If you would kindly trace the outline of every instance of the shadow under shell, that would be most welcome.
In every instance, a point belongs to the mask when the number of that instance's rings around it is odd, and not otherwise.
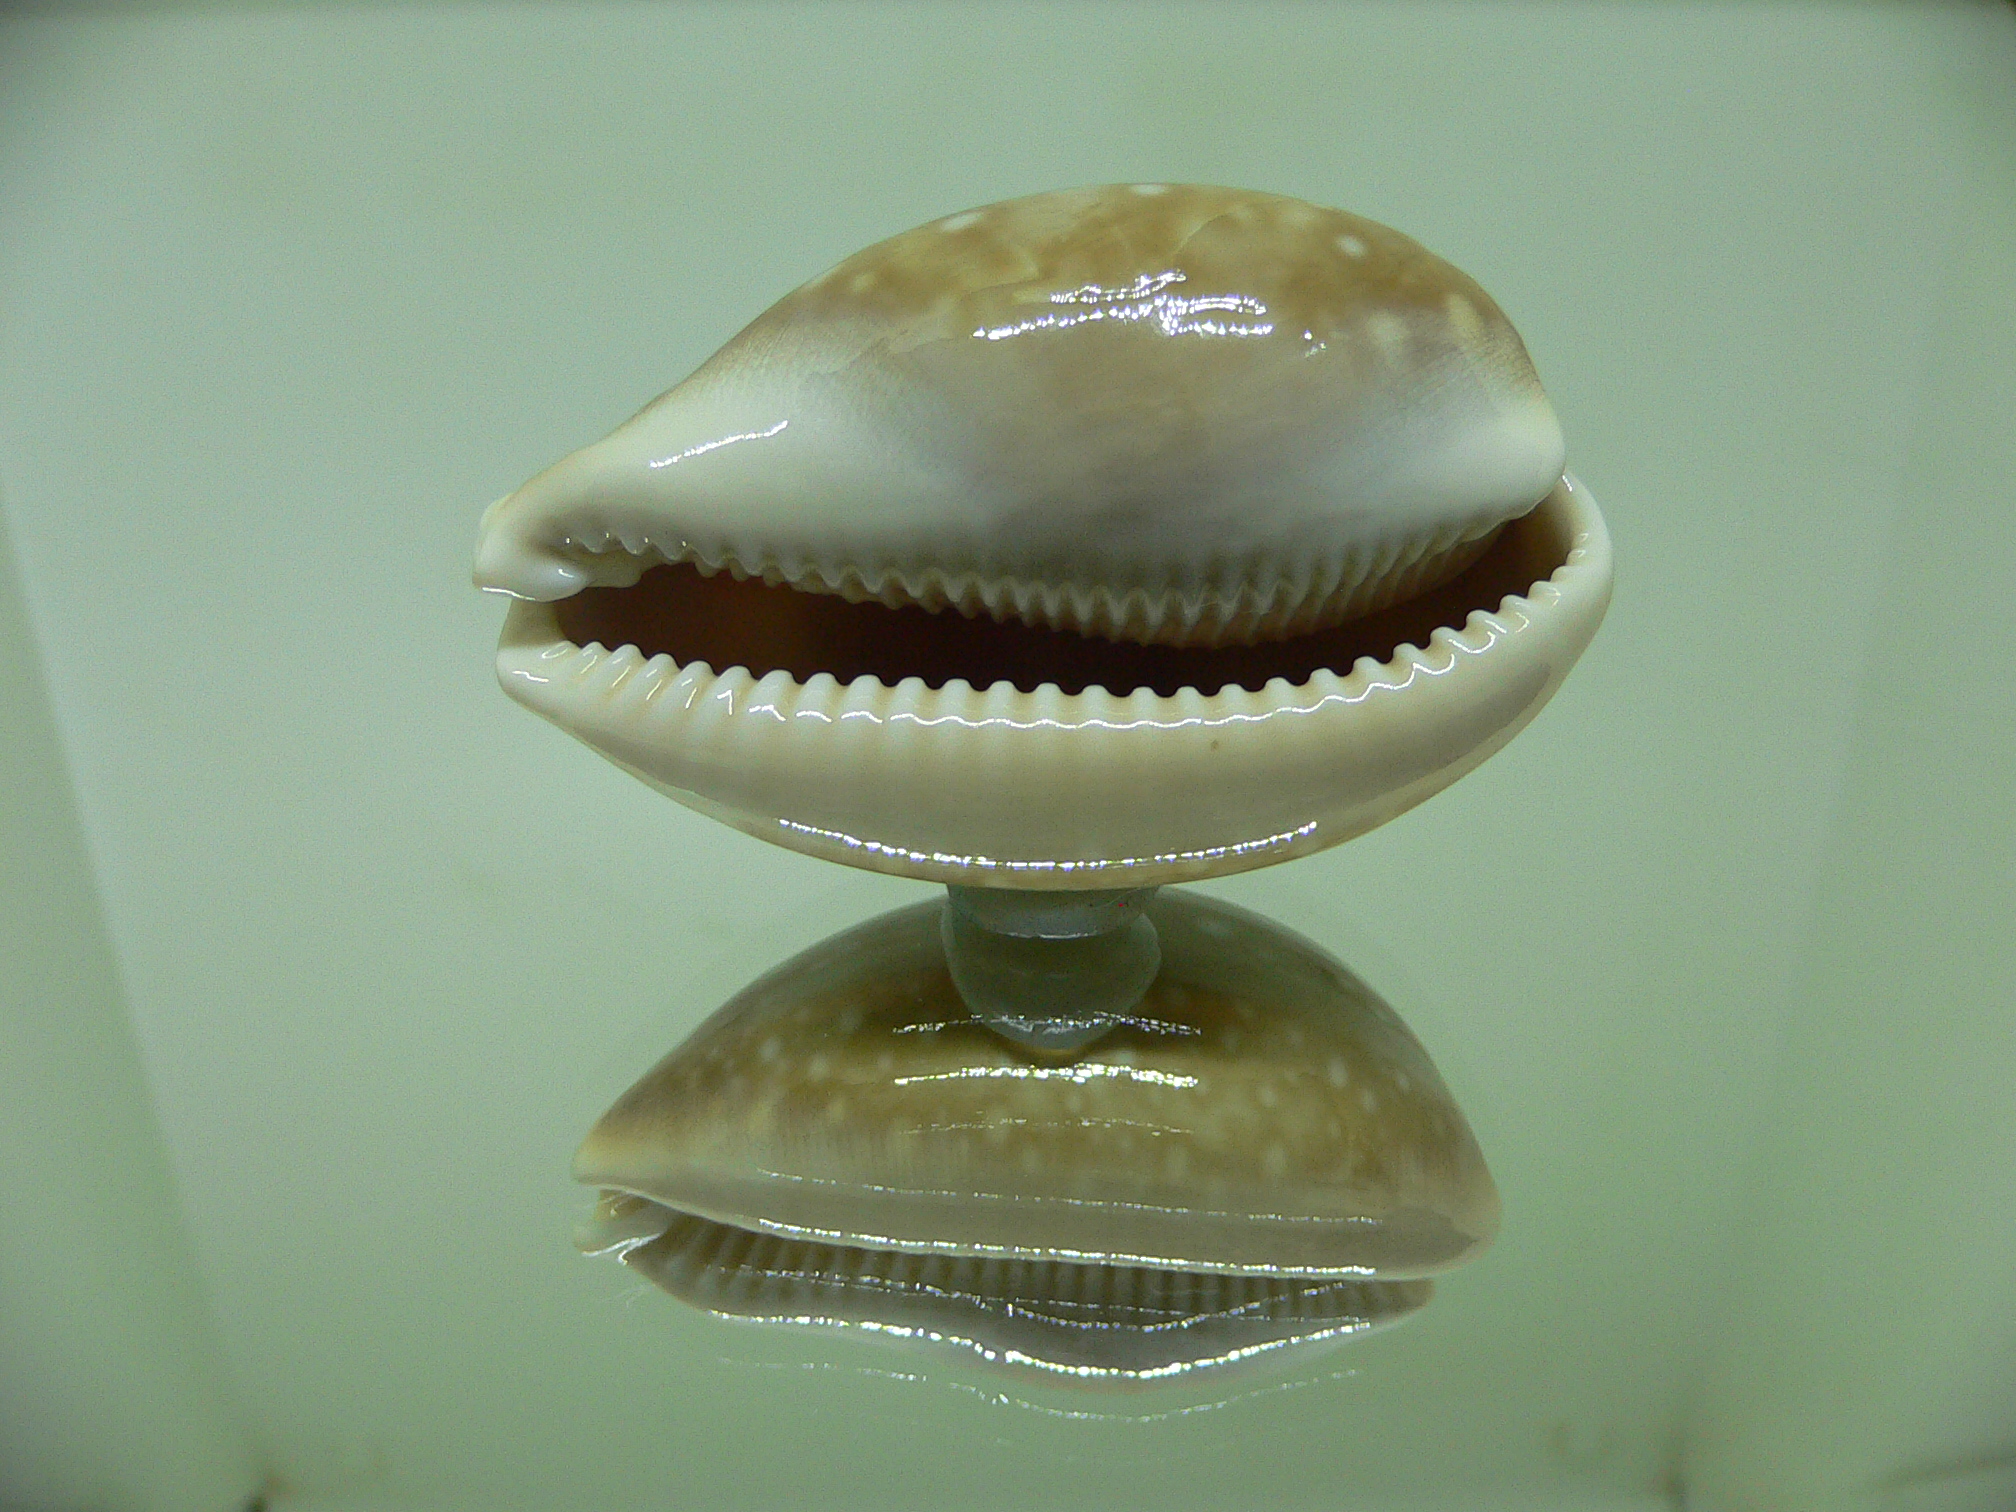
[[[588,1252],[613,1253],[676,1296],[720,1315],[857,1329],[954,1347],[1028,1377],[1122,1387],[1171,1379],[1365,1331],[1425,1305],[1433,1276],[1472,1258],[1496,1233],[1498,1198],[1470,1130],[1420,1045],[1371,989],[1308,941],[1231,906],[1166,890],[1150,904],[1164,965],[1141,1005],[1073,1061],[1028,1055],[972,1018],[949,979],[934,902],[893,912],[819,944],[745,989],[616,1103],[582,1145],[574,1173],[604,1194],[578,1242]]]

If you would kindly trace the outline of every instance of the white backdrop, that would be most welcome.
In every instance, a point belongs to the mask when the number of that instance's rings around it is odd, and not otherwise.
[[[1885,1239],[1885,1202],[1939,1188],[1952,1146],[2016,1131],[1985,1070],[2008,1039],[2016,966],[1989,930],[1969,937],[1970,970],[1915,997],[1908,1075],[1897,1069],[1895,987],[1850,966],[1873,938],[2008,895],[2004,748],[1979,721],[2012,684],[1985,651],[1948,683],[2009,592],[2008,445],[1953,397],[2007,391],[2014,17],[2007,6],[697,4],[205,9],[14,16],[0,30],[0,489],[110,944],[250,1466],[288,1507],[1459,1505],[1475,1494],[1621,1506],[1694,1482],[1733,1506],[1860,1506],[1974,1475],[2016,1443],[2007,1397],[1986,1408],[2016,1243],[1992,1164]],[[1506,1199],[1505,1237],[1417,1320],[1294,1380],[1204,1411],[1000,1401],[906,1354],[760,1335],[697,1315],[570,1251],[569,1153],[599,1108],[726,995],[791,951],[926,889],[789,855],[674,807],[506,701],[488,671],[501,608],[467,586],[479,508],[669,386],[778,295],[861,245],[944,212],[1049,186],[1148,178],[1234,183],[1341,205],[1401,227],[1479,278],[1520,326],[1617,541],[1620,584],[1608,624],[1558,700],[1503,755],[1422,809],[1338,851],[1209,887],[1324,942],[1389,995],[1469,1111]],[[1904,1413],[1883,1364],[1935,1334],[1948,1354]],[[1898,837],[1878,821],[1945,793],[1971,820]],[[1907,1244],[1909,1308],[1854,1290]],[[1864,1025],[1858,1053],[1812,1080],[1835,1014]],[[1880,885],[1881,869],[1916,844],[1915,891]],[[1899,658],[1919,703],[1898,734]]]

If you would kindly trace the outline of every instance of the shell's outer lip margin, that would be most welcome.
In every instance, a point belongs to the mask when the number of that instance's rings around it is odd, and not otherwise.
[[[1132,868],[1155,867],[1210,866],[1251,856],[1267,856],[1314,835],[1320,824],[1314,819],[1276,834],[1212,846],[1163,852],[1139,857],[1050,860],[1020,860],[938,851],[925,852],[886,842],[869,840],[779,817],[775,822],[782,830],[814,841],[843,846],[867,856],[885,856],[900,864],[916,866],[954,866],[966,871],[1013,875],[1021,873],[1044,873],[1062,876],[1093,873],[1109,876],[1126,876]]]
[[[635,646],[574,645],[562,636],[553,604],[515,599],[506,618],[497,654],[497,675],[506,692],[669,796],[753,835],[828,860],[922,880],[1040,888],[1158,885],[1238,872],[1326,848],[1382,824],[1446,786],[1507,743],[1551,696],[1599,625],[1611,593],[1612,557],[1607,527],[1586,488],[1566,473],[1538,508],[1559,510],[1569,545],[1550,576],[1429,635],[1426,648],[1402,644],[1384,664],[1362,656],[1346,674],[1323,668],[1298,685],[1277,676],[1257,691],[1231,684],[1209,694],[1188,687],[1166,697],[1144,688],[1118,695],[1097,686],[1069,696],[1050,682],[1027,694],[1004,680],[980,691],[958,678],[935,690],[915,676],[889,686],[870,674],[843,684],[824,672],[801,684],[781,669],[758,678],[739,665],[717,674],[705,661],[679,665],[663,652],[646,660]],[[1516,642],[1539,642],[1540,682],[1517,710],[1463,756],[1390,790],[1280,824],[1250,825],[1232,840],[1207,844],[1102,847],[1099,854],[1008,855],[865,833],[866,825],[820,821],[810,785],[791,791],[789,775],[766,774],[761,799],[706,791],[718,779],[743,779],[751,726],[826,736],[819,754],[797,761],[798,780],[817,785],[867,756],[871,741],[907,737],[877,783],[920,781],[919,741],[951,733],[1010,737],[1024,761],[1029,737],[1140,739],[1210,735],[1267,724],[1288,717],[1344,713],[1372,699],[1397,696]],[[977,763],[969,776],[1003,776],[999,764]],[[1082,751],[1057,759],[1081,778]],[[1231,756],[1216,758],[1231,779]]]
[[[1416,1265],[1384,1267],[1359,1263],[1315,1264],[1215,1261],[1144,1252],[904,1237],[790,1222],[687,1200],[675,1203],[599,1174],[575,1178],[604,1192],[639,1198],[660,1211],[780,1239],[886,1253],[1152,1269],[1184,1274],[1342,1282],[1360,1281],[1403,1282],[1435,1279],[1473,1261],[1495,1242],[1495,1233],[1477,1236],[1452,1258]],[[1304,1224],[1338,1232],[1377,1231],[1385,1220],[1372,1216],[1330,1217],[1307,1215],[1299,1218],[1278,1215],[1266,1221],[1283,1225]],[[657,1237],[656,1232],[612,1238],[582,1252],[590,1255],[622,1254]],[[779,1173],[767,1173],[781,1181],[790,1181]],[[1244,1215],[1220,1214],[1226,1218],[1244,1219]]]
[[[1343,1320],[1305,1333],[1241,1346],[1216,1355],[1139,1369],[1046,1360],[1018,1349],[991,1346],[967,1335],[922,1326],[806,1314],[787,1317],[733,1312],[710,1307],[707,1314],[724,1321],[758,1326],[785,1323],[843,1331],[851,1330],[904,1340],[924,1338],[936,1345],[965,1350],[991,1365],[1013,1367],[1056,1380],[1111,1387],[1151,1387],[1246,1363],[1284,1350],[1314,1346],[1392,1328],[1409,1320],[1419,1308],[1384,1318]]]

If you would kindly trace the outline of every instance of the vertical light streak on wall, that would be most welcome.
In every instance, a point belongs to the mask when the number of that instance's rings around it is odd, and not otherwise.
[[[166,1159],[114,965],[6,534],[0,520],[0,953],[0,1279],[0,1505],[134,1512],[226,1512],[243,1507],[257,1490],[258,1472],[224,1384],[220,1353],[179,1218]]]
[[[2016,599],[2016,422],[2016,95],[2016,14],[1984,6],[1974,88],[1954,91],[1982,148],[1945,268],[1935,259],[1917,276],[1946,279],[1892,542],[1833,841],[1761,1142],[1733,1308],[1716,1322],[1721,1339],[1689,1438],[1686,1505],[1707,1512],[1965,1512],[2016,1505],[2016,1057],[2016,808],[2011,785],[2016,665],[2008,644]]]

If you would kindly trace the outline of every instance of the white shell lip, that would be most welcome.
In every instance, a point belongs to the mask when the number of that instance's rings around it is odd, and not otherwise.
[[[1595,633],[1611,596],[1612,558],[1608,531],[1589,491],[1566,474],[1538,508],[1506,529],[1545,532],[1556,564],[1548,575],[1381,661],[1319,671],[1300,684],[1277,678],[1260,689],[1064,693],[1053,683],[1027,693],[1004,681],[979,690],[956,678],[937,689],[912,676],[891,687],[868,675],[843,684],[824,672],[801,683],[782,670],[764,674],[567,641],[550,603],[514,602],[500,641],[496,668],[505,691],[657,789],[753,835],[823,859],[934,882],[1025,888],[1131,887],[1174,883],[1247,870],[1323,849],[1375,828],[1447,786],[1508,742],[1546,703]]]

